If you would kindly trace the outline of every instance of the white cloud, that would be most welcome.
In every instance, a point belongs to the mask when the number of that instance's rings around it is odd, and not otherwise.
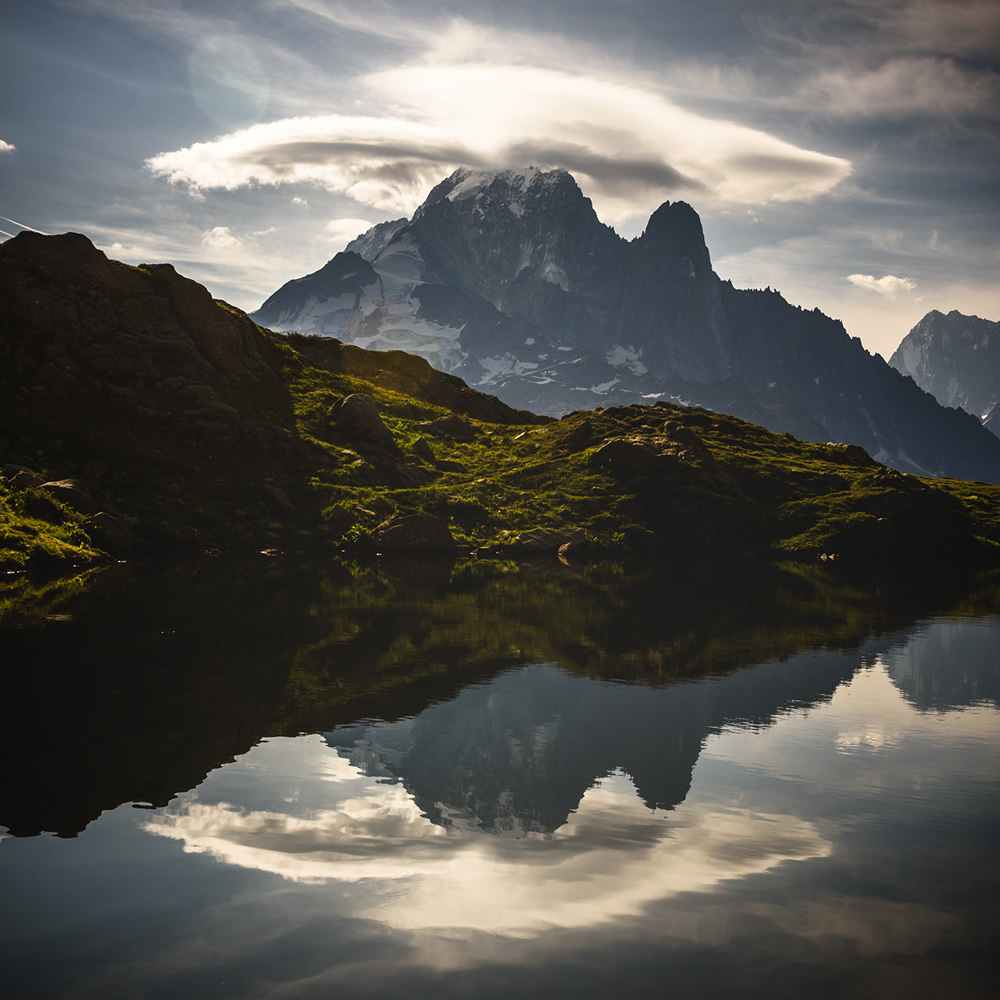
[[[799,147],[760,130],[687,111],[672,103],[653,83],[600,60],[590,60],[579,46],[571,59],[565,42],[545,64],[526,64],[537,48],[512,47],[501,53],[487,31],[462,22],[448,29],[453,46],[429,43],[420,60],[373,72],[363,82],[369,93],[368,114],[301,116],[257,125],[149,158],[146,165],[155,174],[196,191],[300,183],[316,185],[382,211],[408,215],[423,199],[431,186],[457,167],[562,166],[574,173],[602,217],[612,221],[649,213],[666,198],[696,194],[699,202],[754,204],[812,199],[829,191],[852,172],[848,160]]]
[[[831,846],[813,823],[787,814],[748,810],[730,802],[683,804],[670,813],[650,810],[639,798],[631,779],[616,771],[589,788],[564,825],[551,834],[522,831],[515,837],[492,836],[452,808],[449,827],[433,824],[401,785],[364,778],[345,760],[335,757],[315,738],[289,747],[296,756],[312,755],[306,775],[291,776],[285,786],[292,794],[281,806],[253,808],[234,801],[200,802],[198,791],[182,797],[144,823],[146,832],[180,841],[185,852],[205,854],[224,863],[274,873],[293,883],[363,883],[380,893],[379,919],[390,926],[409,929],[458,928],[526,936],[556,927],[583,928],[607,923],[617,916],[637,915],[656,900],[773,869],[786,861],[828,856]],[[257,775],[283,765],[286,741],[270,741],[215,775],[217,785],[251,766]]]
[[[325,230],[329,235],[331,243],[343,246],[372,227],[374,223],[364,219],[356,218],[338,218],[326,223]]]
[[[202,236],[202,244],[206,246],[224,248],[233,248],[242,246],[242,241],[232,233],[228,226],[217,226],[205,232]]]
[[[917,283],[912,278],[887,275],[877,279],[873,275],[857,274],[846,275],[846,280],[858,287],[872,291],[889,298],[896,298],[899,294],[911,291],[917,287]]]
[[[888,60],[874,70],[848,66],[822,72],[799,90],[792,102],[815,109],[821,107],[841,116],[866,118],[904,114],[937,115],[958,115],[976,112],[995,117],[1000,106],[1000,75],[994,72],[968,70],[950,59],[930,57],[909,57]]]
[[[16,146],[3,140],[0,140],[0,154],[15,151]]]
[[[298,206],[308,206],[308,200],[299,196],[294,196],[291,200],[291,204]]]
[[[244,129],[212,141],[152,157],[146,164],[154,173],[196,191],[211,189],[233,190],[258,184],[270,185],[309,183],[353,197],[358,201],[388,211],[412,211],[433,184],[467,154],[463,149],[446,149],[452,137],[440,128],[402,120],[333,115],[287,119]]]

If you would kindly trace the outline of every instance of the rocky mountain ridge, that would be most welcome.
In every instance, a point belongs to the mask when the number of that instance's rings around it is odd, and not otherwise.
[[[995,434],[1000,432],[995,415],[1000,402],[1000,324],[953,310],[946,315],[935,309],[923,317],[904,338],[889,360],[892,367],[913,379],[920,388],[929,393],[943,406],[959,408],[980,418]]]
[[[437,185],[411,219],[382,224],[357,239],[319,271],[281,287],[252,316],[266,327],[330,336],[375,350],[397,348],[411,352],[518,407],[553,415],[601,405],[672,400],[720,410],[808,440],[856,443],[884,463],[915,473],[1000,481],[1000,447],[965,415],[945,412],[823,313],[792,307],[775,291],[738,290],[715,274],[697,213],[685,202],[666,203],[654,212],[642,236],[628,242],[602,223],[568,172],[532,169],[494,173],[460,170]]]

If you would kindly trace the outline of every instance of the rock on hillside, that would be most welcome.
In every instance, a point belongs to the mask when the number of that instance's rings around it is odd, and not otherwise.
[[[145,264],[135,268],[109,259],[80,234],[47,236],[25,231],[0,246],[0,355],[4,362],[0,376],[14,404],[52,406],[62,400],[87,399],[93,412],[106,410],[165,431],[223,446],[248,445],[290,452],[303,450],[289,430],[290,405],[282,374],[285,359],[279,341],[268,336],[242,312],[213,299],[202,285],[178,274],[170,264]],[[368,381],[383,380],[410,395],[508,423],[534,419],[466,387],[459,379],[436,372],[418,358],[379,355],[375,363],[366,362],[362,352],[325,340],[313,347],[301,337],[296,342],[309,353],[312,364],[361,372]]]
[[[131,267],[109,259],[80,234],[45,236],[25,231],[0,247],[0,348],[5,363],[2,378],[14,404],[24,408],[58,406],[60,401],[87,399],[93,410],[108,410],[168,432],[231,446],[242,440],[259,440],[263,427],[279,423],[278,416],[262,408],[254,421],[241,414],[237,400],[249,389],[266,398],[266,388],[278,383],[278,353],[248,318],[215,302],[203,286],[178,274],[169,263]]]

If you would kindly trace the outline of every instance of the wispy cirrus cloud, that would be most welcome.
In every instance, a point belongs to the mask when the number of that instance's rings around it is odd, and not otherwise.
[[[1000,117],[1000,75],[992,71],[963,67],[951,58],[922,56],[887,60],[871,70],[856,65],[821,71],[793,98],[796,102],[843,117],[858,118],[893,117],[903,115],[935,116],[946,115],[980,114],[992,118]]]

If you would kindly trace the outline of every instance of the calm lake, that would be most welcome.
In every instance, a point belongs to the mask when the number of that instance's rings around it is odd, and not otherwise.
[[[207,559],[173,567],[114,567],[73,589],[14,580],[0,599],[0,963],[4,995],[14,998],[587,997],[996,997],[997,908],[1000,903],[1000,575],[945,579],[934,569],[853,578],[835,567],[669,565],[633,572],[614,566],[404,563],[370,566],[261,557]]]

